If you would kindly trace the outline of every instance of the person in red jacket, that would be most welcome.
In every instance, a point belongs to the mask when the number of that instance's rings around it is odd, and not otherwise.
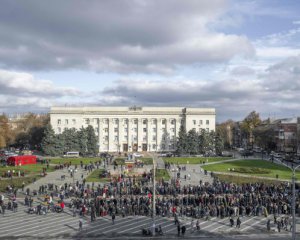
[[[62,208],[62,211],[64,211],[65,203],[63,201],[60,203],[60,207]]]

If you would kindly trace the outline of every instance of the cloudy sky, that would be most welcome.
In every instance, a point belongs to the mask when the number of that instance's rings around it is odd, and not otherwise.
[[[10,113],[31,111],[36,112],[47,112],[52,105],[117,105],[215,107],[217,111],[218,122],[228,119],[241,120],[252,110],[258,111],[263,118],[300,116],[300,1],[288,0],[183,0],[100,0],[53,0],[49,1],[29,0],[1,0],[0,17],[0,111]]]

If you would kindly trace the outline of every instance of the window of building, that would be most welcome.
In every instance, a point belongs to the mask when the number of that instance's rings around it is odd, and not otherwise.
[[[104,136],[104,140],[107,141],[108,141],[108,136]]]
[[[175,120],[173,118],[171,121],[172,126],[173,125],[175,124]]]
[[[194,131],[196,131],[196,128],[193,128]]]
[[[203,120],[201,120],[198,122],[202,125],[203,124]]]
[[[138,119],[134,119],[134,124],[138,124]]]
[[[99,123],[99,119],[95,118],[94,121],[97,125]]]
[[[153,136],[152,139],[154,141],[156,141],[156,136]]]
[[[89,119],[85,119],[85,124],[90,124],[90,120]]]
[[[128,119],[124,119],[124,124],[128,124]]]
[[[104,119],[104,123],[107,124],[109,123],[109,120],[108,119]]]
[[[162,124],[166,124],[166,119],[163,119],[162,122]]]
[[[73,126],[74,125],[76,124],[76,119],[72,119]]]
[[[208,125],[209,124],[209,120],[206,120],[206,124]]]
[[[118,119],[114,119],[114,123],[117,124],[118,124],[119,120],[118,122]]]
[[[133,139],[135,141],[137,141],[137,136],[134,136]]]
[[[57,122],[58,125],[62,124],[61,123],[61,119],[58,119]]]
[[[165,144],[162,144],[162,148],[164,151],[165,148]]]
[[[156,149],[156,144],[153,144],[152,147],[152,149]]]
[[[182,126],[184,124],[184,120],[182,118],[181,123]]]
[[[165,132],[166,130],[166,128],[162,128],[162,132]]]
[[[152,124],[156,124],[157,122],[156,118],[155,120],[154,118],[152,121]]]
[[[68,119],[65,119],[65,124],[68,124]]]
[[[143,132],[147,132],[147,128],[143,128]]]
[[[118,132],[118,128],[114,128],[114,132],[117,133]]]
[[[114,139],[116,141],[118,141],[118,136],[115,136]]]
[[[175,133],[173,132],[175,132],[175,128],[171,128],[171,132]]]
[[[147,136],[143,136],[143,141],[147,141]]]
[[[156,132],[156,128],[153,128],[153,132]]]
[[[147,124],[147,119],[143,119],[143,124]]]
[[[196,120],[193,120],[193,124],[195,125],[196,124]]]
[[[104,131],[106,133],[108,133],[108,128],[105,128]]]
[[[61,128],[59,127],[58,129],[58,133],[61,133]]]
[[[97,134],[99,130],[98,126],[96,129],[95,127],[95,131]]]
[[[128,128],[124,128],[124,132],[127,133],[128,132]]]
[[[137,128],[133,128],[133,131],[136,132],[137,132]]]
[[[128,136],[126,135],[124,135],[124,140],[127,141],[128,140]]]

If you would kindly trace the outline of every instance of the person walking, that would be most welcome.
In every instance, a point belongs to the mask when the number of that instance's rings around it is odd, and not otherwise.
[[[197,231],[200,231],[200,223],[199,218],[196,223],[196,227]]]
[[[267,225],[267,231],[269,231],[270,233],[271,228],[270,224],[271,220],[269,219],[268,218]]]
[[[177,225],[178,236],[180,236],[180,234],[181,228],[179,222]]]
[[[236,228],[240,228],[241,224],[241,221],[239,217],[237,219]]]
[[[115,216],[116,218],[115,213],[113,213],[112,216],[112,224],[116,223],[115,222]]]
[[[184,236],[186,231],[186,226],[184,224],[181,228],[182,236]]]
[[[79,231],[82,231],[83,225],[82,219],[80,219],[79,222]]]
[[[230,227],[233,227],[234,225],[234,221],[232,217],[230,217]]]

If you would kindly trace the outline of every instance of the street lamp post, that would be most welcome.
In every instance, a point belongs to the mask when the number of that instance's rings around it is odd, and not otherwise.
[[[296,225],[295,208],[295,173],[298,167],[299,169],[300,165],[300,164],[295,167],[294,167],[293,163],[291,167],[288,165],[284,163],[282,164],[292,170],[292,220],[293,224],[292,231],[292,240],[296,240]]]
[[[156,183],[155,177],[156,175],[156,169],[155,162],[155,158],[153,155],[153,236],[155,236],[155,223],[156,207],[156,203],[155,205],[156,197],[156,187],[155,189]]]

